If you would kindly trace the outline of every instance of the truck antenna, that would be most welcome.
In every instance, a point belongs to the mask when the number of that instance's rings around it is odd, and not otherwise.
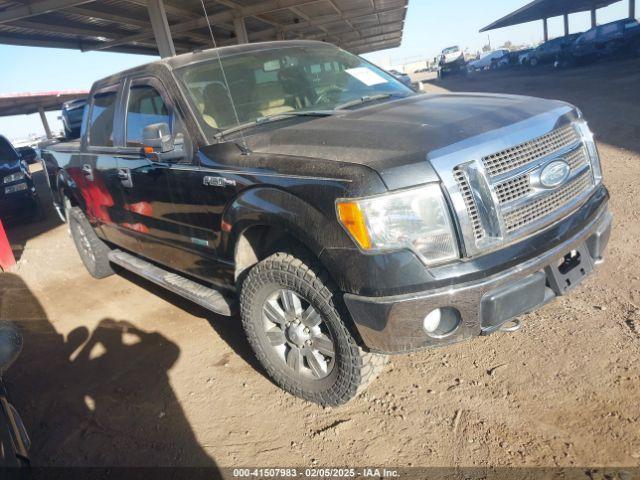
[[[239,126],[240,121],[237,109],[231,91],[230,87],[217,44],[213,31],[204,0],[200,0],[209,31],[220,68],[224,84],[226,88],[228,97],[231,104],[234,116],[237,123]],[[247,154],[250,153],[245,137],[241,130],[240,134],[242,142],[242,146],[243,154]]]

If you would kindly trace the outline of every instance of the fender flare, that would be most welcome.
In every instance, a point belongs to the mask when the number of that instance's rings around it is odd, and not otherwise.
[[[301,198],[284,190],[272,187],[255,187],[242,191],[225,210],[222,215],[221,222],[221,257],[233,261],[235,257],[236,247],[241,236],[251,227],[259,226],[276,227],[288,232],[318,258],[325,248],[343,245],[349,240],[334,216],[330,217]]]
[[[79,188],[76,183],[66,170],[60,168],[55,175],[55,188],[52,188],[53,192],[54,200],[61,205],[63,204],[63,197],[66,191],[71,196],[73,201],[84,211],[86,211],[86,204],[84,198],[79,192]]]

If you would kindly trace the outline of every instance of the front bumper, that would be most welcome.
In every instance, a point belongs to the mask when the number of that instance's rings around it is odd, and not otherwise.
[[[0,219],[4,221],[8,221],[20,219],[33,214],[38,207],[38,198],[33,182],[27,181],[27,189],[25,190],[7,194],[3,190],[0,194]],[[14,185],[16,183],[8,185],[0,185],[0,189],[6,186]]]
[[[364,344],[372,351],[383,353],[402,353],[455,343],[495,331],[511,319],[540,307],[553,299],[570,291],[600,263],[610,235],[612,220],[605,201],[584,228],[540,255],[482,279],[448,286],[429,291],[384,297],[365,297],[346,293],[344,299]],[[423,328],[423,321],[426,315],[438,308],[452,308],[458,311],[461,321],[456,330],[444,338],[434,338],[428,335]],[[572,251],[581,257],[580,263],[569,272],[558,270],[558,262]]]

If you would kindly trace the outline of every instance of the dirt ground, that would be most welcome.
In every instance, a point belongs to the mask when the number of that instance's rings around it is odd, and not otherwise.
[[[426,84],[428,90],[507,92],[563,99],[579,105],[597,134],[616,224],[605,264],[577,291],[524,318],[524,329],[514,334],[497,334],[448,348],[396,357],[367,392],[343,408],[325,409],[292,397],[273,385],[255,363],[237,320],[214,316],[125,272],[98,282],[85,272],[64,227],[56,221],[51,211],[47,222],[8,230],[20,256],[19,266],[0,277],[0,318],[18,321],[26,336],[23,355],[5,377],[14,400],[31,432],[35,465],[72,465],[365,466],[638,466],[640,462],[640,275],[639,271],[640,239],[640,60],[558,72],[548,70],[479,75]]]

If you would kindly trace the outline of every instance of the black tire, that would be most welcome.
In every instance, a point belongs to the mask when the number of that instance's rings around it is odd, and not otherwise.
[[[240,298],[242,321],[247,337],[259,361],[276,384],[293,395],[324,406],[335,406],[344,404],[364,390],[385,366],[387,356],[369,353],[360,348],[347,326],[350,320],[339,293],[330,281],[325,271],[313,260],[309,260],[286,253],[276,253],[259,263],[250,270],[242,285]],[[263,310],[270,298],[282,291],[292,292],[318,313],[319,328],[325,328],[331,341],[334,354],[331,367],[324,378],[316,378],[298,370],[312,369],[307,356],[298,356],[301,367],[295,368],[287,363],[292,351],[298,351],[287,334],[288,329],[282,326],[282,353],[278,353],[277,348],[269,339],[266,324],[270,322]],[[302,345],[299,351],[309,348]]]
[[[534,68],[537,67],[537,66],[539,62],[537,58],[536,57],[532,57],[529,61],[529,66]]]
[[[70,232],[82,261],[86,269],[94,278],[101,279],[114,274],[113,270],[108,259],[108,255],[110,248],[98,237],[81,209],[77,207],[70,208],[68,216]]]

